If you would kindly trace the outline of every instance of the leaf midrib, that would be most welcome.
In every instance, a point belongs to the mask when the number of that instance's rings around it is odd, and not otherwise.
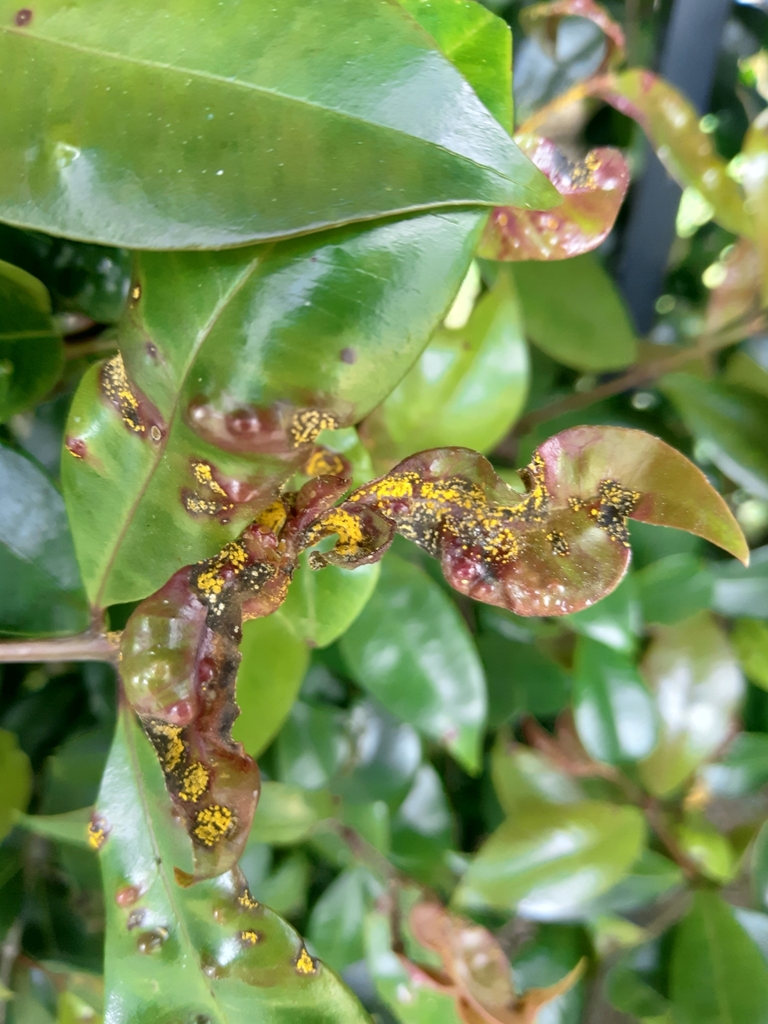
[[[238,89],[255,92],[343,118],[352,122],[376,127],[383,131],[390,132],[410,140],[416,140],[424,145],[447,154],[455,159],[489,171],[519,188],[528,192],[532,191],[529,186],[515,181],[496,168],[488,164],[482,164],[443,145],[396,128],[341,110],[260,85],[198,69],[192,69],[176,64],[165,63],[80,44],[6,26],[0,30],[3,34],[30,39],[36,42],[69,49],[91,57],[99,57],[125,63],[169,72]],[[450,63],[449,59],[436,47],[437,54]],[[493,205],[478,201],[479,206]],[[439,202],[434,208],[446,205]],[[493,122],[498,123],[491,115]]]
[[[93,602],[97,608],[101,607],[102,598],[120,550],[139,506],[143,500],[166,451],[172,435],[184,387],[198,355],[224,311],[272,250],[273,245],[268,245],[250,261],[217,303],[211,315],[199,332],[178,382],[178,388],[166,422],[164,435],[156,449],[145,478],[126,514],[125,520],[115,540],[111,554],[104,567],[101,581]]]

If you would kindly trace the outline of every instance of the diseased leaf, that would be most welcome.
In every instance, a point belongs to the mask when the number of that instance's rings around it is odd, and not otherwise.
[[[530,372],[528,350],[522,326],[519,300],[510,274],[501,272],[491,290],[480,298],[465,326],[459,329],[440,328],[434,335],[414,366],[367,421],[364,430],[379,468],[386,469],[415,451],[432,447],[460,445],[484,452],[490,450],[501,440],[522,411],[527,395]]]
[[[639,766],[640,775],[647,788],[657,796],[666,796],[678,789],[700,763],[713,755],[728,737],[733,727],[733,718],[744,695],[744,680],[725,636],[711,615],[704,612],[675,626],[660,627],[642,663],[642,673],[655,698],[660,720],[659,740],[656,749]]]
[[[523,9],[521,13],[521,24],[526,31],[540,33],[551,45],[556,41],[559,24],[564,17],[580,17],[588,19],[598,26],[606,36],[608,45],[602,68],[622,63],[626,44],[624,33],[619,24],[611,18],[605,7],[590,0],[551,0],[551,2],[537,3]]]
[[[641,812],[635,808],[594,801],[557,806],[531,802],[523,805],[486,840],[472,860],[453,898],[457,906],[478,912],[489,907],[507,911],[515,909],[519,915],[536,920],[568,920],[577,915],[581,906],[612,887],[625,874],[640,852],[644,837],[644,825]]]
[[[534,344],[552,358],[568,366],[585,370],[603,370],[621,368],[635,361],[637,354],[635,334],[622,300],[614,284],[597,257],[586,254],[566,261],[542,262],[522,262],[514,266],[514,277],[521,299],[526,334]]]
[[[89,595],[99,606],[140,599],[157,589],[181,566],[213,554],[273,500],[277,489],[314,456],[310,443],[325,428],[356,422],[381,401],[417,357],[452,300],[465,273],[483,220],[478,213],[460,212],[420,217],[230,253],[138,254],[131,301],[119,329],[120,358],[90,370],[82,380],[69,415],[62,476],[78,556]],[[316,474],[328,471],[328,462],[315,459]]]
[[[173,818],[157,758],[127,709],[122,715],[104,780],[92,835],[100,853],[107,911],[106,1002],[108,1019],[139,1024],[207,1019],[213,1024],[239,1024],[263,1018],[279,1024],[308,1024],[319,1017],[343,1024],[366,1024],[367,1015],[330,969],[309,955],[298,935],[285,922],[252,898],[238,869],[187,888],[179,884],[173,867],[191,864],[189,841]]]
[[[575,659],[573,704],[575,725],[580,739],[586,750],[594,758],[614,765],[638,760],[648,755],[656,745],[657,733],[656,713],[652,699],[630,657],[583,636],[577,643]]]
[[[88,627],[90,619],[87,603],[81,582],[62,498],[46,474],[26,456],[0,443],[0,634],[28,636],[75,633]]]
[[[323,0],[293,0],[276,7],[266,0],[230,10],[225,20],[215,0],[197,0],[182,7],[169,3],[110,8],[91,0],[77,7],[46,3],[23,25],[15,21],[16,8],[7,3],[0,14],[0,58],[8,100],[0,119],[6,146],[0,185],[0,217],[10,223],[89,241],[147,249],[220,248],[311,231],[400,212],[457,204],[533,204],[557,201],[550,188],[427,35],[396,5],[344,0],[330,8]]]
[[[528,489],[522,497],[499,478],[487,461],[475,452],[458,448],[422,452],[403,461],[387,475],[354,491],[342,506],[319,518],[307,535],[313,540],[335,533],[341,538],[335,549],[323,554],[314,553],[311,562],[317,568],[330,564],[358,565],[381,556],[395,529],[440,560],[445,577],[454,588],[475,599],[504,607],[521,615],[560,615],[582,610],[612,591],[624,577],[630,558],[627,518],[688,530],[724,547],[746,562],[749,552],[741,530],[724,502],[697,468],[674,449],[648,434],[620,427],[574,427],[550,438],[535,451],[531,463],[522,473]]]
[[[671,996],[675,1021],[685,1024],[763,1024],[768,1020],[768,967],[754,943],[734,917],[733,911],[716,892],[699,891],[695,894],[693,908],[676,930],[671,961]]]
[[[60,376],[63,366],[63,344],[51,318],[50,298],[44,286],[31,274],[0,259],[0,422],[5,422],[13,415],[33,405],[48,392]]]
[[[481,664],[470,635],[457,610],[434,582],[417,566],[391,555],[384,561],[378,586],[364,610],[341,640],[342,649],[353,678],[391,712],[445,746],[468,770],[476,772],[480,767],[480,745],[486,710],[485,683]]]
[[[550,140],[531,135],[517,135],[516,140],[521,149],[546,176],[563,197],[563,201],[553,209],[542,212],[504,207],[494,209],[487,224],[478,249],[478,255],[487,259],[510,261],[567,259],[591,251],[601,244],[612,229],[629,185],[629,168],[620,151],[608,148],[593,149],[580,161],[570,161]]]

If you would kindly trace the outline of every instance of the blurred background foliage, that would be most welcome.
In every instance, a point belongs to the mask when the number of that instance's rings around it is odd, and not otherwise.
[[[452,1021],[453,1003],[424,993],[393,959],[382,900],[401,901],[404,914],[420,884],[491,930],[510,961],[517,991],[553,985],[586,957],[583,976],[539,1011],[539,1024],[757,1024],[768,1019],[768,344],[754,244],[765,247],[757,183],[756,234],[747,242],[694,174],[676,196],[669,253],[650,307],[633,285],[630,255],[643,240],[631,211],[654,158],[638,121],[586,90],[563,106],[546,106],[610,64],[609,46],[602,28],[587,18],[564,16],[550,38],[524,32],[525,2],[486,0],[513,28],[515,121],[529,121],[573,160],[602,145],[621,149],[633,180],[615,226],[594,252],[557,262],[475,260],[448,317],[414,368],[362,426],[363,449],[352,431],[328,439],[355,453],[360,480],[420,448],[457,443],[483,450],[511,483],[537,443],[564,427],[586,422],[643,428],[692,457],[731,506],[754,551],[748,570],[690,534],[632,523],[633,568],[616,591],[592,609],[559,619],[521,618],[450,592],[434,563],[399,539],[379,567],[314,576],[303,566],[281,611],[245,626],[235,734],[259,761],[266,783],[242,866],[253,894],[305,933],[310,950],[340,972],[380,1024]],[[0,699],[0,1016],[16,1024],[102,1020],[105,911],[96,856],[81,840],[116,725],[115,673],[108,664],[64,661],[2,665]],[[113,330],[128,296],[131,254],[2,225],[0,235],[0,629],[5,637],[63,636],[86,629],[90,620],[57,478],[65,421],[74,390],[89,364],[114,349]],[[657,151],[706,138],[733,180],[745,182],[743,140],[768,100],[768,10],[757,2],[724,4],[719,46],[710,64],[710,98],[678,138],[651,137]],[[659,67],[673,7],[669,0],[611,0],[604,6],[626,32],[628,64]],[[34,359],[14,342],[19,331],[37,337]],[[131,607],[112,606],[108,626],[121,628]]]

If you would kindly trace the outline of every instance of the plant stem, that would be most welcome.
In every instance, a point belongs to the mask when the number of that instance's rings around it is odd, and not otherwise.
[[[115,633],[103,634],[84,633],[67,637],[32,640],[18,640],[0,641],[0,663],[15,662],[35,663],[42,662],[101,661],[116,662],[118,657],[119,634]]]

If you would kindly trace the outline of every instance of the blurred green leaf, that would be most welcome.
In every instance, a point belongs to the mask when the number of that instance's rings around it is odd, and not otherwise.
[[[41,282],[22,269],[0,260],[0,365],[2,369],[0,397],[0,423],[7,421],[11,416],[33,405],[49,391],[59,378],[63,368],[63,348],[62,341],[52,321],[50,297]]]
[[[575,657],[573,703],[575,724],[579,737],[587,752],[595,759],[615,765],[638,760],[648,755],[657,743],[657,717],[653,699],[642,680],[632,660],[622,653],[586,637],[581,637],[577,643]]]
[[[489,631],[481,634],[477,641],[487,680],[489,708],[489,727],[497,727],[515,717],[526,714],[544,717],[555,715],[567,705],[571,685],[569,677],[560,666],[533,644],[507,639],[498,633]]]
[[[311,865],[303,851],[293,851],[251,891],[254,898],[263,903],[276,913],[286,917],[299,917],[306,912],[308,893],[311,877]]]
[[[566,920],[576,915],[583,904],[611,888],[628,870],[638,855],[644,840],[645,830],[642,814],[635,808],[593,801],[558,806],[530,803],[523,805],[486,840],[472,860],[456,892],[455,901],[460,908],[477,911],[491,907],[506,910],[515,909],[520,916],[539,920]]]
[[[207,1016],[212,1024],[232,1024],[260,1017],[299,1024],[325,1016],[339,1022],[363,1024],[367,1016],[329,968],[310,960],[297,933],[264,906],[250,905],[243,876],[237,869],[191,887],[180,885],[173,868],[189,870],[192,850],[184,829],[174,819],[157,756],[130,712],[123,713],[101,790],[94,830],[100,849],[107,912],[106,985],[105,1001],[111,1014],[142,1024],[175,1017],[184,1021]],[[126,928],[130,916],[136,927]]]
[[[755,945],[735,919],[731,909],[717,893],[700,891],[694,895],[693,908],[676,930],[671,961],[670,992],[675,1020],[683,1024],[762,1024],[768,1020],[768,967]]]
[[[283,781],[307,790],[318,790],[326,786],[337,774],[343,765],[351,760],[352,742],[348,727],[348,717],[346,713],[335,708],[311,705],[298,699],[292,706],[289,716],[276,741],[276,760],[279,778]]]
[[[486,711],[485,682],[481,663],[469,632],[455,606],[436,583],[417,566],[393,555],[384,558],[378,586],[364,610],[341,640],[342,649],[353,678],[389,710],[447,748],[468,771],[476,772],[480,765],[480,746]]]
[[[494,789],[503,810],[513,819],[520,813],[528,803],[538,804],[545,803],[556,805],[575,804],[583,800],[585,794],[577,782],[554,765],[539,752],[521,744],[511,743],[507,731],[500,731],[492,752],[491,766]]]
[[[763,622],[753,619],[741,619],[736,622],[730,639],[745,673],[750,680],[763,689],[768,690],[768,627]]]
[[[32,790],[32,774],[28,757],[19,747],[17,737],[12,733],[0,728],[0,777],[4,781],[0,790],[0,839],[4,838],[10,831],[15,821],[16,813],[25,809],[29,801]]]
[[[531,988],[541,988],[554,984],[575,967],[585,952],[584,937],[577,928],[566,925],[544,925],[539,927],[533,941],[527,944],[513,962],[513,975],[516,987],[523,992]],[[538,1024],[581,1024],[586,984],[581,980],[564,994],[541,1008],[536,1019]]]
[[[62,498],[45,473],[26,456],[0,443],[0,634],[28,636],[74,633],[87,628],[90,618],[85,596],[83,592]]]
[[[564,622],[578,633],[626,655],[632,655],[637,645],[637,638],[642,628],[640,610],[635,587],[634,574],[629,574],[622,581],[617,588],[604,598],[593,605],[566,617]]]
[[[460,212],[417,217],[361,229],[348,229],[278,244],[217,253],[141,254],[136,257],[132,300],[119,327],[118,340],[141,429],[135,429],[105,393],[101,366],[92,367],[81,381],[70,412],[62,472],[65,494],[83,577],[93,602],[106,605],[140,599],[157,590],[176,569],[213,554],[242,530],[306,461],[307,450],[295,451],[285,433],[291,410],[317,405],[346,424],[358,421],[382,400],[418,356],[461,284],[483,220],[480,213]],[[226,495],[220,515],[186,510],[184,495],[209,503],[215,495],[196,478],[192,466],[202,460]]]
[[[18,825],[35,834],[54,840],[85,848],[89,848],[88,837],[88,825],[91,819],[93,811],[92,807],[86,807],[81,809],[53,815],[36,815],[19,814],[15,820]]]
[[[642,1019],[662,1017],[669,1007],[669,1002],[636,972],[622,962],[609,969],[606,979],[606,995],[612,1005],[622,1012]]]
[[[232,12],[224,22],[214,0],[198,0],[182,9],[166,4],[136,11],[133,17],[94,2],[63,11],[38,10],[22,31],[6,29],[1,39],[0,62],[6,69],[7,106],[1,124],[8,143],[0,189],[0,218],[59,235],[132,248],[218,248],[310,231],[397,212],[458,203],[533,205],[556,201],[550,188],[427,35],[418,30],[399,7],[343,0],[330,13],[327,4],[294,0],[277,8],[265,1]],[[76,124],[64,119],[73,108],[80,112]],[[434,98],[427,108],[420,101],[425,94]],[[114,132],[115,123],[126,125],[126,133]],[[355,157],[338,160],[340,151]]]
[[[661,558],[634,574],[635,587],[642,609],[642,618],[649,624],[673,625],[708,607],[713,599],[714,579],[700,559],[688,554],[682,553]]]
[[[630,320],[613,282],[595,256],[587,254],[564,261],[544,262],[523,262],[515,264],[513,273],[522,306],[525,331],[532,342],[557,361],[580,370],[604,370],[621,368],[630,364],[636,359],[636,341]]]
[[[752,852],[751,866],[752,886],[758,905],[764,909],[768,909],[768,822],[764,822],[756,838]]]
[[[643,676],[655,698],[660,720],[659,740],[655,750],[639,766],[640,775],[647,788],[657,796],[667,796],[680,787],[700,763],[710,757],[727,739],[733,727],[733,720],[744,694],[744,681],[726,637],[711,615],[703,613],[675,626],[659,627],[642,663]]]
[[[529,375],[528,350],[522,328],[518,298],[510,274],[500,272],[491,290],[481,297],[464,327],[457,329],[440,328],[413,367],[370,419],[367,429],[377,458],[391,464],[419,450],[450,445],[464,446],[483,452],[490,450],[501,440],[522,411],[527,395]]]
[[[688,812],[681,823],[674,827],[673,833],[679,846],[692,861],[697,864],[704,875],[720,883],[724,883],[732,879],[737,867],[735,852],[725,836],[718,832],[714,826],[699,813]]]
[[[262,784],[261,794],[248,842],[268,843],[275,845],[292,845],[307,838],[318,823],[333,815],[333,801],[329,793],[322,791],[312,792],[280,782],[267,781]]]
[[[274,614],[244,623],[242,641],[240,647],[242,658],[237,676],[236,699],[241,712],[232,727],[232,738],[242,743],[251,756],[258,757],[277,733],[288,715],[298,692],[309,662],[309,654],[305,644],[281,616]]]
[[[391,858],[400,870],[434,888],[451,888],[453,883],[446,866],[445,855],[451,844],[454,830],[454,823],[441,778],[431,764],[424,764],[419,768],[409,792],[392,819],[392,833]]]
[[[380,568],[378,564],[364,565],[352,570],[336,566],[327,566],[321,571],[314,571],[308,566],[307,555],[303,555],[291,582],[286,599],[276,614],[286,622],[296,635],[312,647],[326,647],[340,637],[349,627],[365,606],[377,584]]]
[[[699,772],[709,791],[716,796],[732,797],[740,797],[756,791],[768,781],[768,734],[741,732],[735,736],[721,759],[714,763],[704,765]]]
[[[381,894],[382,888],[365,867],[355,867],[340,874],[322,894],[314,906],[307,927],[307,936],[317,954],[335,970],[340,970],[365,956],[364,936],[364,923],[367,912],[371,909],[374,899]]]
[[[348,759],[332,782],[333,792],[349,802],[363,804],[378,800],[396,801],[404,795],[421,762],[422,746],[420,738],[413,727],[399,720],[372,701],[362,700],[356,702],[349,710],[346,729],[351,744]]]
[[[651,904],[670,891],[684,884],[685,877],[681,869],[666,857],[652,850],[644,849],[627,874],[609,890],[589,903],[584,912],[585,916],[590,919],[609,914],[623,914]]]
[[[713,611],[725,616],[736,618],[740,617],[768,619],[768,545],[752,552],[749,567],[738,564],[735,560],[723,563],[715,563],[711,567],[715,580],[712,607]]]

